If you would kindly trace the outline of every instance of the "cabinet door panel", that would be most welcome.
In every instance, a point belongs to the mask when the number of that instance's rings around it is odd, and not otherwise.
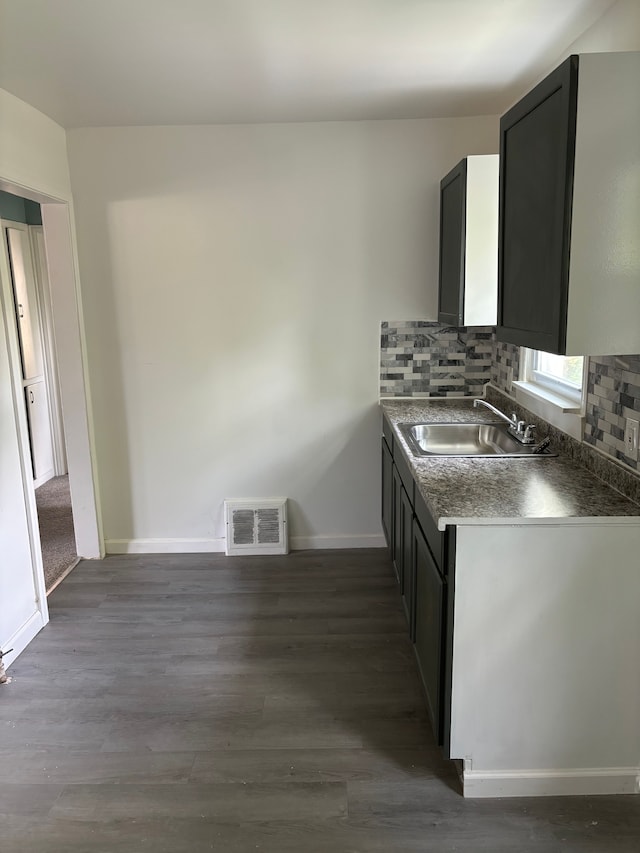
[[[551,352],[563,352],[565,348],[571,211],[575,141],[577,65],[568,60],[526,96],[500,120],[500,158],[499,339]]]
[[[415,641],[416,653],[427,700],[427,705],[437,743],[442,743],[442,696],[441,681],[442,673],[444,584],[422,533],[415,523],[413,541],[413,561],[415,569]]]
[[[403,490],[401,478],[399,473],[394,463],[393,468],[393,494],[392,525],[392,559],[396,573],[399,582],[402,583],[402,530],[401,507],[401,497]]]
[[[392,544],[393,502],[393,483],[392,472],[393,468],[391,452],[384,439],[382,439],[382,522],[383,532],[388,546],[391,550]]]
[[[411,640],[415,642],[415,559],[413,555],[413,548],[412,546],[409,561],[404,565],[402,598],[409,629],[409,635]],[[410,537],[410,541],[414,540],[411,532]]]
[[[411,502],[406,492],[403,487],[401,494],[401,575],[400,579],[401,583],[401,590],[404,596],[405,585],[410,574],[410,570],[412,563],[412,540],[413,518],[413,510]],[[410,623],[410,633],[413,637],[413,627]]]
[[[440,201],[440,259],[439,282],[439,309],[438,318],[440,322],[461,325],[463,321],[465,258],[466,161],[465,159],[441,181]]]

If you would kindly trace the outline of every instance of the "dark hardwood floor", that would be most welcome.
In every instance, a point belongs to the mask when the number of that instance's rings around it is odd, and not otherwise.
[[[14,682],[0,688],[0,852],[5,853],[138,853],[197,853],[201,851],[289,853],[378,853],[446,851],[636,853],[640,845],[640,797],[618,797],[491,800],[463,800],[453,765],[442,758],[430,732],[395,579],[385,551],[296,552],[286,557],[227,558],[219,555],[119,557],[81,563],[50,597],[51,622],[10,670]]]

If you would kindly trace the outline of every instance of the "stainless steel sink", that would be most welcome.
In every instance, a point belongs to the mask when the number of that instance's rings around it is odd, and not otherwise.
[[[537,453],[537,445],[523,445],[511,436],[508,431],[508,426],[501,423],[423,423],[419,424],[400,424],[399,428],[414,455],[426,457],[480,457],[497,458],[504,457],[537,458],[557,455],[545,449]]]

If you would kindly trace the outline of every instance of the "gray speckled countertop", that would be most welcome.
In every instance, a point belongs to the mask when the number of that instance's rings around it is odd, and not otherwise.
[[[606,518],[624,523],[640,523],[640,506],[627,498],[564,456],[505,459],[485,458],[419,458],[414,456],[396,426],[401,423],[440,422],[488,422],[496,419],[485,409],[473,409],[472,400],[382,399],[379,405],[394,429],[394,445],[401,448],[412,470],[416,484],[442,531],[449,524],[479,524],[516,522],[520,524],[539,523],[562,520],[567,523],[592,523],[595,518]]]

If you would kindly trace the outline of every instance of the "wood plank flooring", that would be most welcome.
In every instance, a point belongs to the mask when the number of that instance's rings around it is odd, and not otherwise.
[[[127,556],[80,564],[50,598],[51,622],[10,670],[14,683],[0,688],[0,850],[4,853],[138,853],[196,853],[213,850],[228,853],[392,853],[404,851],[522,853],[636,853],[640,844],[640,797],[611,797],[474,801],[462,799],[453,765],[441,757],[430,730],[393,570],[383,550],[296,552],[286,557],[227,558],[220,555]]]

